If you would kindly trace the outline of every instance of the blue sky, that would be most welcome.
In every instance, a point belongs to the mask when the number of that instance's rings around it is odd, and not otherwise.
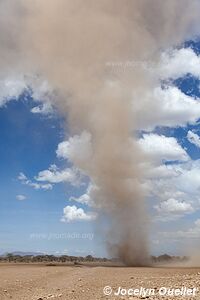
[[[58,145],[64,138],[63,119],[56,114],[50,117],[31,113],[30,110],[34,105],[31,95],[23,94],[16,100],[11,101],[5,106],[0,109],[0,134],[1,138],[0,153],[1,157],[0,172],[1,176],[0,189],[0,218],[1,222],[0,233],[1,244],[0,248],[1,252],[5,252],[17,250],[24,251],[35,251],[62,254],[67,251],[68,254],[81,255],[85,255],[94,251],[100,255],[103,253],[102,249],[98,251],[98,243],[94,244],[93,240],[94,230],[93,226],[89,223],[81,224],[77,223],[71,224],[60,222],[62,214],[63,208],[67,203],[70,196],[82,194],[82,188],[74,188],[69,184],[60,183],[54,186],[53,190],[37,190],[20,182],[18,178],[19,173],[22,172],[29,178],[33,178],[39,171],[47,169],[51,164],[63,165],[63,162],[58,159],[55,154]],[[27,198],[23,200],[17,200],[17,195],[22,195]],[[81,237],[77,237],[77,234],[88,234],[88,238]]]
[[[90,213],[90,206],[78,198],[82,195],[88,196],[88,181],[86,177],[83,184],[75,184],[71,178],[72,174],[63,174],[62,170],[71,170],[72,164],[65,159],[66,153],[58,152],[58,146],[69,138],[63,118],[58,112],[45,113],[45,107],[49,108],[49,104],[40,92],[41,99],[35,98],[30,90],[16,90],[12,97],[4,96],[6,100],[0,107],[0,135],[1,139],[0,148],[0,218],[1,222],[0,231],[0,252],[21,251],[31,251],[58,254],[84,255],[91,254],[98,256],[106,256],[106,250],[95,224],[94,215]],[[149,213],[152,219],[151,250],[153,254],[159,254],[165,252],[176,254],[181,253],[182,245],[192,240],[195,244],[200,236],[200,221],[199,217],[200,201],[198,193],[200,189],[200,174],[198,178],[200,151],[200,133],[199,118],[195,117],[195,121],[190,121],[196,110],[192,110],[190,115],[189,111],[176,113],[169,116],[163,115],[163,118],[158,126],[151,125],[152,129],[139,130],[140,142],[144,149],[152,158],[152,170],[156,172],[161,167],[165,167],[164,172],[169,171],[178,175],[173,178],[164,177],[145,179],[145,185],[149,193],[147,199]],[[167,91],[172,87],[176,87],[183,94],[198,102],[200,96],[199,79],[192,71],[170,81]],[[74,205],[81,209],[81,218],[69,220],[69,211],[63,212],[64,207]],[[199,60],[200,42],[186,42],[184,47],[194,50],[194,54]],[[171,97],[177,97],[177,90],[172,90]],[[194,186],[188,183],[188,178],[192,183],[194,175]],[[83,134],[83,138],[87,141],[88,136]],[[162,195],[167,191],[167,196]],[[75,197],[74,201],[69,197]],[[63,213],[65,217],[62,222]],[[45,170],[45,174],[40,172]],[[163,93],[163,89],[159,93]]]

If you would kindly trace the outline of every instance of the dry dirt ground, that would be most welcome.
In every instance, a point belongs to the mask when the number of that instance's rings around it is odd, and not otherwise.
[[[72,299],[83,300],[110,299],[142,299],[138,296],[122,295],[118,296],[113,294],[121,287],[127,289],[134,289],[142,287],[155,289],[156,292],[161,287],[180,288],[184,286],[188,288],[199,288],[199,292],[195,297],[191,296],[166,296],[162,297],[156,293],[155,295],[151,295],[148,299],[200,299],[200,268],[141,268],[136,268],[89,266],[56,266],[34,265],[9,265],[0,264],[0,300],[9,299],[18,300],[38,300],[47,299],[74,300]],[[113,290],[112,295],[105,296],[102,289],[106,286],[110,286]]]

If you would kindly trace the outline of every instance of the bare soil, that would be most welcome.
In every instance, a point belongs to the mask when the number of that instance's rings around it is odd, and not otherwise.
[[[113,295],[117,291],[119,286],[126,289],[141,287],[159,289],[160,287],[179,288],[183,286],[190,288],[199,288],[199,292],[196,297],[191,296],[187,297],[181,296],[177,296],[173,297],[156,295],[148,297],[148,299],[200,299],[200,268],[181,268],[173,267],[167,268],[165,267],[133,268],[102,266],[52,266],[28,264],[27,265],[13,264],[0,264],[0,300],[8,299],[21,300],[38,300],[47,299],[74,300],[72,299],[83,300],[110,299],[141,299],[141,297],[134,297],[129,295],[119,296]],[[105,296],[102,289],[106,286],[110,286],[113,290],[112,295]]]

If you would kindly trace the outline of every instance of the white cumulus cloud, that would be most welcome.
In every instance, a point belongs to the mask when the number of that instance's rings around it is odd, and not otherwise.
[[[56,153],[59,158],[63,158],[68,160],[73,163],[80,168],[84,167],[84,165],[92,156],[91,133],[84,131],[79,135],[75,135],[71,137],[66,141],[61,142],[58,146]]]
[[[20,173],[18,176],[19,181],[20,180],[22,184],[32,187],[37,190],[41,189],[46,190],[51,190],[53,188],[52,184],[47,183],[43,184],[42,184],[35,182],[34,182],[27,178],[25,174],[21,172]]]
[[[67,222],[67,223],[75,221],[91,221],[96,219],[97,215],[95,213],[91,212],[86,213],[82,208],[79,208],[74,205],[72,206],[68,206],[64,207],[63,212],[64,213],[62,218],[61,219],[62,222]]]
[[[34,102],[38,104],[38,105],[32,108],[31,111],[33,113],[38,113],[46,115],[53,113],[52,98],[54,94],[53,90],[47,81],[37,76],[25,76],[21,74],[16,74],[9,77],[0,80],[0,107],[4,106],[9,102],[13,100],[18,100],[20,96],[23,92],[27,90],[31,91],[31,95]]]
[[[73,197],[73,196],[68,200],[73,201],[74,201],[79,203],[94,207],[95,206],[94,201],[95,198],[96,200],[96,194],[98,191],[98,187],[91,183],[90,183],[87,188],[86,193],[83,194],[79,197]]]
[[[158,68],[159,73],[161,78],[171,78],[175,79],[183,76],[189,73],[190,74],[198,78],[200,78],[200,56],[195,53],[191,48],[183,48],[181,49],[172,49],[162,54],[160,64]]]
[[[193,161],[189,159],[188,161],[180,163],[173,164],[169,166],[166,166],[169,172],[170,172],[170,176],[159,176],[159,169],[157,176],[150,176],[152,173],[147,171],[147,175],[145,175],[144,186],[150,199],[151,199],[157,203],[154,207],[157,212],[157,220],[166,221],[174,219],[196,211],[200,210],[200,200],[199,196],[200,186],[200,160]],[[163,173],[163,169],[161,173]]]
[[[141,147],[146,154],[150,156],[153,160],[158,161],[185,161],[189,158],[186,152],[177,141],[174,137],[167,137],[163,135],[161,135],[150,133],[152,134],[144,134],[143,136],[138,142]]]
[[[133,110],[137,112],[136,117],[136,123],[139,130],[143,129],[149,131],[153,130],[156,126],[160,126],[175,127],[179,126],[184,127],[188,124],[195,124],[200,117],[200,99],[189,96],[183,93],[181,90],[174,86],[169,86],[165,88],[157,87],[151,92],[150,91],[145,94],[141,94],[139,97],[143,97],[144,101],[139,102],[134,99],[133,104]],[[138,95],[134,96],[138,98]]]
[[[0,80],[0,107],[4,105],[9,101],[14,99],[16,100],[23,92],[27,87],[23,76],[16,77],[14,76],[15,77],[10,77],[3,79],[5,80]]]
[[[73,168],[67,168],[63,170],[59,170],[55,165],[51,165],[49,169],[41,171],[37,174],[39,175],[35,177],[36,180],[40,182],[46,182],[55,183],[68,182],[72,184],[72,185],[76,185],[79,184],[80,180],[80,173],[77,169]]]
[[[163,202],[162,202],[157,206],[155,206],[155,209],[160,212],[166,214],[164,213],[169,214],[167,213],[181,214],[190,213],[194,211],[190,203],[182,202],[177,200],[173,198],[171,198],[167,200]]]

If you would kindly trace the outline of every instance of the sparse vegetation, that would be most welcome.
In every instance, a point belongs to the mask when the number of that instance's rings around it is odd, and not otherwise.
[[[80,257],[64,255],[60,256],[48,255],[17,255],[10,253],[5,254],[7,255],[0,256],[0,262],[20,263],[72,263],[76,264],[84,262],[106,262],[110,260],[106,258],[98,258],[94,257],[91,255],[89,255],[85,257],[80,256]]]
[[[69,263],[78,264],[88,262],[110,262],[117,263],[118,261],[117,259],[113,259],[103,258],[94,257],[91,255],[87,255],[86,257],[80,256],[79,257],[75,256],[61,255],[63,256],[45,255],[21,255],[12,253],[8,253],[0,257],[0,264],[1,262],[16,263],[46,263],[50,265],[54,265],[56,263]],[[152,256],[151,259],[152,263],[163,263],[184,262],[188,260],[189,258],[185,256],[172,256],[165,254],[158,256]]]

